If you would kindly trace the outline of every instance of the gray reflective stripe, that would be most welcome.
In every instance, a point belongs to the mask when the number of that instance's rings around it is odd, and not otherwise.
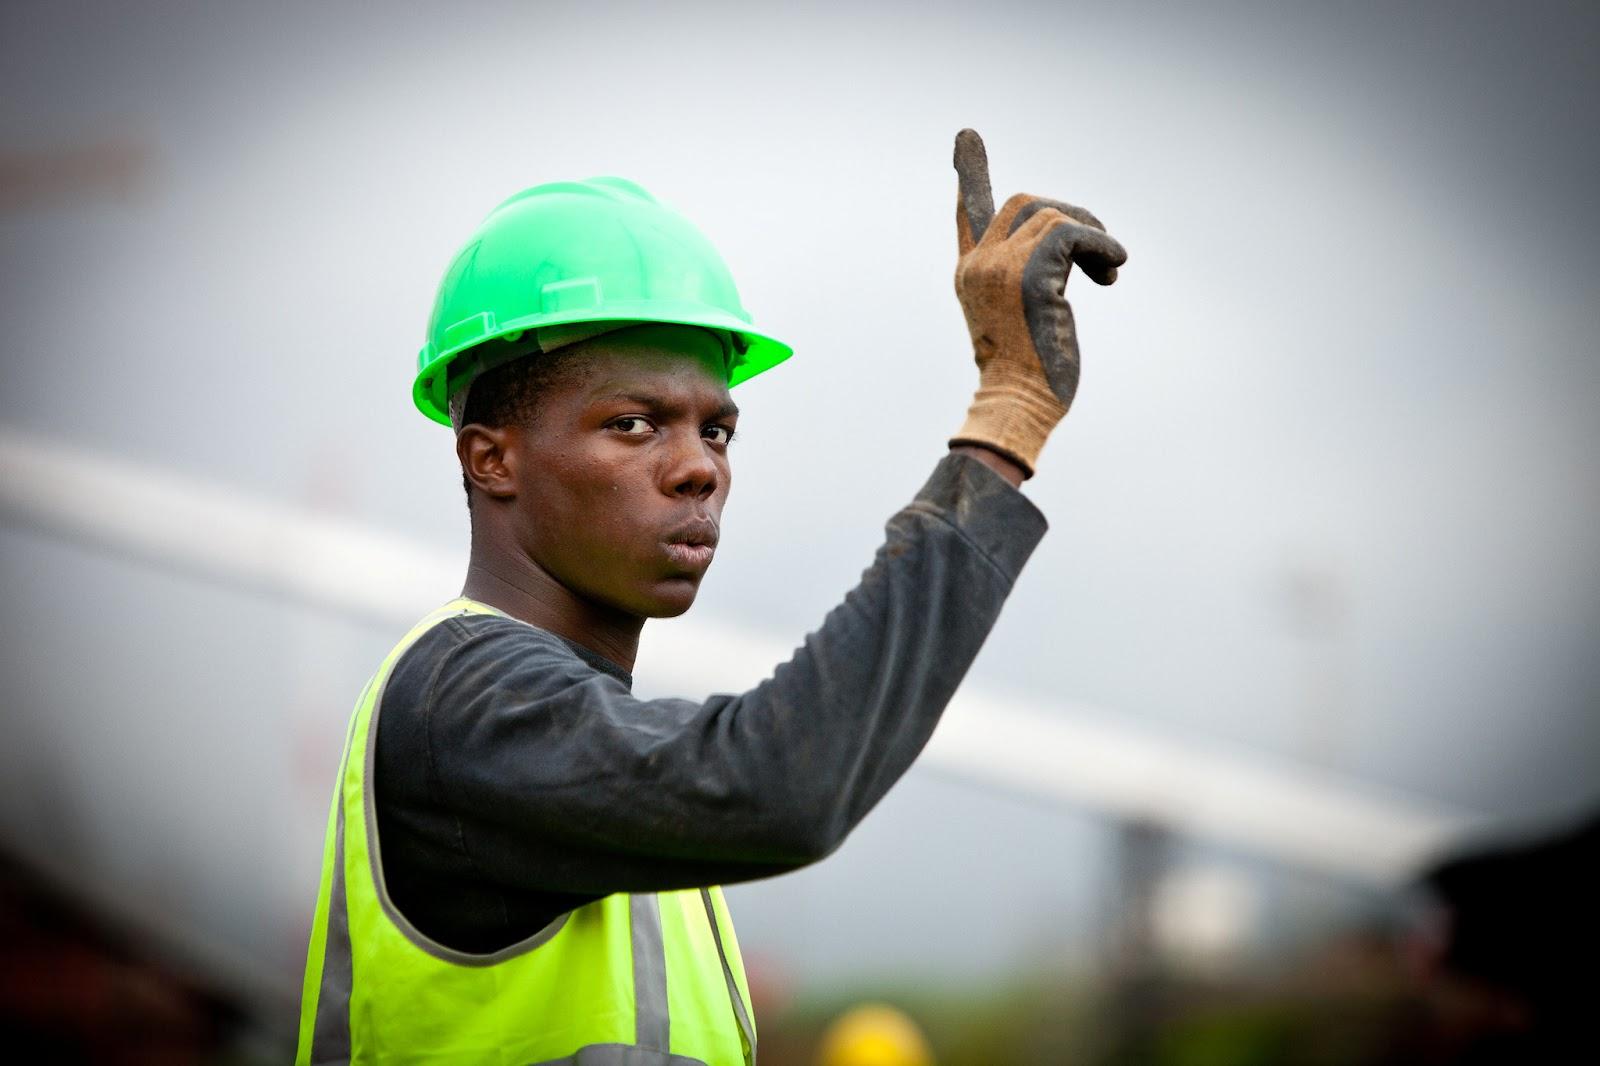
[[[529,1066],[708,1066],[705,1060],[672,1054],[662,1050],[613,1044],[597,1044],[581,1048],[572,1055],[550,1060],[545,1060]]]
[[[351,953],[343,862],[344,815],[342,801],[336,816],[335,854],[328,913],[325,948],[312,1041],[311,1058],[313,1062],[347,1061],[350,1055],[349,1005],[351,985]]]
[[[344,872],[344,780],[359,713],[353,714],[347,730],[344,759],[340,761],[335,800],[335,840],[324,952],[310,1054],[312,1063],[348,1062],[351,1052],[349,1013],[352,973],[346,886]],[[357,705],[358,712],[377,680],[372,678]]]
[[[631,894],[629,899],[636,1024],[635,1043],[641,1047],[667,1051],[670,1047],[670,1024],[667,994],[666,962],[658,897],[654,894]]]
[[[710,926],[722,966],[729,994],[751,1063],[755,1061],[756,1038],[740,990],[731,969],[723,944],[712,898],[709,889],[701,888],[701,893]]]

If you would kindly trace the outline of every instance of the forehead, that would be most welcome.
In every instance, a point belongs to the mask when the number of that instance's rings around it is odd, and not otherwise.
[[[645,338],[619,337],[605,344],[602,337],[585,353],[578,391],[586,401],[621,392],[647,391],[682,401],[696,400],[719,404],[729,399],[724,351],[718,338],[702,330],[684,330],[667,344]]]

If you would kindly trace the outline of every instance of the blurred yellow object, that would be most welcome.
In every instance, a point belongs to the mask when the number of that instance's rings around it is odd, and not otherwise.
[[[932,1051],[920,1028],[906,1013],[886,1004],[864,1004],[850,1010],[833,1021],[823,1035],[816,1066],[934,1066]]]

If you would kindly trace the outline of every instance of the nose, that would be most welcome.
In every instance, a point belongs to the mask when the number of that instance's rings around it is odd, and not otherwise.
[[[675,440],[668,457],[663,479],[663,488],[669,495],[705,500],[716,492],[721,480],[721,471],[711,452],[711,448],[695,429],[694,433],[675,435]]]

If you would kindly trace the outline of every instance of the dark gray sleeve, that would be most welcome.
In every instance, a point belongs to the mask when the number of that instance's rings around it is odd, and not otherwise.
[[[441,664],[426,700],[427,742],[436,800],[456,814],[471,862],[481,875],[510,888],[571,893],[660,890],[754,879],[806,865],[833,851],[914,761],[986,638],[1021,567],[1047,528],[1042,513],[999,475],[968,455],[946,455],[915,499],[888,521],[886,539],[859,584],[773,675],[748,692],[705,699],[636,699],[623,682],[528,638],[529,628],[515,623],[486,628],[461,644]]]

